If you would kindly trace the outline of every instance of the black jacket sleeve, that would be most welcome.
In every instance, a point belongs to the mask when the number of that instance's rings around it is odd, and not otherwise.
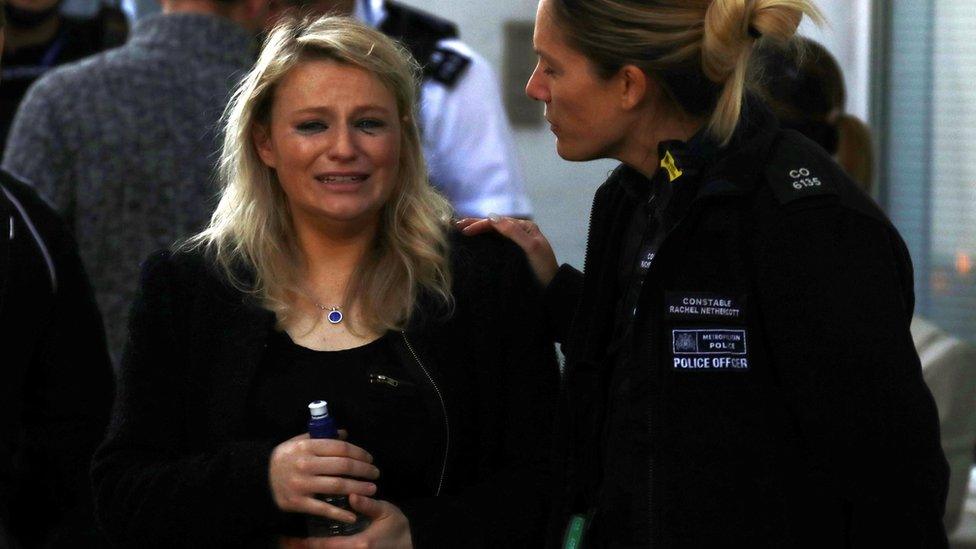
[[[559,267],[556,274],[545,289],[544,296],[545,319],[551,336],[556,343],[563,343],[567,336],[582,293],[583,283],[583,273],[568,264],[564,264]]]
[[[850,541],[856,546],[945,546],[945,536],[942,525],[948,470],[940,445],[938,420],[934,402],[925,384],[909,330],[913,304],[911,265],[904,243],[879,212],[878,217],[840,206],[813,207],[801,203],[779,209],[764,226],[767,245],[756,262],[760,271],[757,293],[769,348],[796,421],[809,444],[813,462],[819,464],[832,493],[841,494],[850,516]]]
[[[205,419],[189,417],[183,393],[190,388],[188,368],[206,367],[189,362],[183,348],[193,323],[187,316],[187,289],[197,282],[182,274],[168,252],[152,256],[144,265],[140,288],[131,311],[129,336],[122,361],[116,403],[107,438],[95,455],[92,474],[94,483],[96,511],[100,523],[112,542],[125,546],[243,546],[268,532],[277,514],[268,483],[268,464],[274,442],[244,441],[202,447],[190,444],[186,430]]]
[[[482,299],[490,311],[487,329],[499,331],[501,338],[479,376],[480,438],[476,455],[458,457],[477,464],[478,481],[438,497],[405,502],[401,507],[410,522],[414,544],[416,548],[467,547],[541,547],[545,519],[548,508],[548,461],[555,395],[558,388],[558,369],[553,345],[545,330],[541,291],[521,251],[506,242],[501,256],[484,269],[491,276]],[[469,325],[466,330],[480,329]]]
[[[37,255],[38,261],[29,261],[23,256],[14,259],[13,269],[32,264],[48,265],[49,271],[10,277],[27,282],[31,287],[6,287],[2,324],[13,345],[20,345],[19,349],[4,349],[8,359],[26,358],[17,397],[24,405],[11,408],[24,412],[18,417],[20,441],[13,497],[11,535],[30,537],[34,542],[68,546],[87,546],[97,543],[88,473],[93,452],[103,436],[111,405],[114,381],[101,318],[75,243],[65,225],[50,207],[22,182],[4,177],[4,186],[18,202],[23,221],[16,223],[16,238],[23,239],[17,253]],[[36,331],[20,337],[16,335],[22,324]],[[13,323],[12,331],[7,329],[7,320]]]

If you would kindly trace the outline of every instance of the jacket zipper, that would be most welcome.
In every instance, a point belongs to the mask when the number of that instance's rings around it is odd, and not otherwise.
[[[406,335],[405,331],[400,331],[401,335],[406,346],[412,356],[432,385],[438,398],[443,413],[445,432],[445,446],[441,470],[437,487],[435,492],[435,496],[440,495],[444,482],[446,471],[447,460],[450,447],[450,434],[449,421],[445,402],[438,386],[433,378],[420,359]]]
[[[654,525],[653,512],[654,509],[653,504],[654,500],[653,493],[654,468],[653,449],[651,454],[648,458],[648,472],[649,476],[648,493],[648,523],[649,540],[653,538]],[[591,236],[593,221],[593,213],[597,204],[597,200],[599,193],[599,189],[593,199],[590,210],[589,215],[587,235],[585,246],[583,272],[586,273],[590,257],[590,252]],[[667,239],[677,226],[682,223],[687,216],[687,212],[665,235],[661,242],[655,255],[659,255]],[[648,412],[648,428],[649,432],[653,432],[653,402]],[[649,270],[645,275],[645,282],[650,273]],[[652,348],[656,346],[652,340]],[[634,314],[636,318],[636,303]],[[573,332],[572,325],[569,333]],[[639,303],[640,297],[638,296],[637,302]]]
[[[385,375],[369,374],[369,382],[372,384],[376,384],[380,383],[396,388],[402,383],[400,381],[393,378]]]
[[[656,446],[653,442],[653,437],[655,433],[654,424],[654,408],[656,399],[652,398],[649,404],[648,413],[648,436],[652,438],[649,445],[648,466],[648,487],[647,491],[648,505],[647,515],[648,519],[648,543],[650,547],[654,547],[654,534],[655,530],[654,509],[654,468],[655,462],[654,455]],[[635,300],[632,323],[636,323],[637,311],[645,285],[650,275],[656,261],[652,261],[641,283],[641,287]],[[661,212],[659,228],[667,230],[654,253],[657,260],[663,247],[671,233],[666,226],[666,212]],[[651,339],[651,353],[657,352],[653,329]],[[652,371],[650,376],[657,377],[656,372]],[[660,384],[655,381],[655,386],[660,390]],[[655,193],[651,200],[657,197]]]
[[[648,501],[648,536],[649,546],[654,547],[654,513],[654,456],[655,448],[652,444],[648,458],[648,491],[647,495]],[[661,241],[655,254],[655,260],[645,274],[644,283],[648,280],[655,265],[659,263],[657,260],[669,238],[679,226],[683,224],[691,214],[698,199],[697,197],[688,207],[687,211],[668,229]],[[652,399],[648,409],[648,430],[650,435],[654,433],[655,408],[658,400]],[[652,329],[650,340],[650,348],[652,353],[659,353],[656,337]],[[655,371],[652,375],[659,379],[659,372]],[[635,304],[634,316],[636,320],[637,305]],[[636,303],[640,304],[640,293]],[[641,294],[645,288],[642,282]],[[660,382],[656,385],[660,390]]]
[[[593,216],[600,194],[602,186],[594,194],[588,217],[586,239],[584,250],[583,272],[584,278],[591,260],[591,236],[593,225]],[[568,496],[569,501],[564,507],[569,506],[572,514],[572,501],[574,498],[573,494],[579,492],[579,480],[586,474],[577,472],[576,479],[564,478],[571,487],[575,479],[577,485],[573,488],[568,489],[568,493],[563,493]],[[577,471],[585,461],[578,451],[571,449],[570,455],[572,460],[579,461],[576,465]],[[569,342],[574,331],[576,322],[574,313],[574,318],[569,327],[564,344]],[[577,435],[576,430],[580,427],[573,421],[568,431],[568,436],[572,439]],[[587,521],[592,522],[594,506],[584,510],[587,516]],[[564,379],[569,372],[564,368],[562,374]],[[566,365],[570,362],[567,356]]]
[[[648,435],[651,439],[648,458],[648,479],[647,496],[648,508],[647,512],[648,522],[648,542],[650,547],[654,546],[655,523],[654,490],[654,467],[655,463],[654,454],[657,446],[653,443],[653,437],[655,433],[654,409],[657,399],[652,398],[647,411]],[[659,257],[669,237],[677,226],[683,221],[683,217],[671,227],[667,227],[666,210],[662,212],[655,216],[659,218],[658,228],[665,231],[654,253],[655,257],[648,269],[643,275],[640,288],[634,304],[633,316],[631,322],[636,324],[636,318],[642,294],[651,275],[651,271],[659,261]],[[650,347],[652,353],[658,352],[654,331],[651,330]],[[652,371],[651,375],[656,387],[660,389],[659,377],[656,371]],[[649,208],[657,198],[657,193],[654,193],[648,201]],[[665,203],[664,210],[670,205]]]

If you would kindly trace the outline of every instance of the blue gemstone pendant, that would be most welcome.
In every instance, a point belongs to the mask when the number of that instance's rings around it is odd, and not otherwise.
[[[328,321],[333,324],[339,324],[343,320],[343,316],[337,307],[333,307],[328,315]]]

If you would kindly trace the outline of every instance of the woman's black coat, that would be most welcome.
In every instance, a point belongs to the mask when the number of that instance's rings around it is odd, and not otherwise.
[[[113,376],[102,322],[91,286],[67,226],[28,184],[0,169],[0,371],[0,402],[4,408],[0,421],[0,548],[12,545],[74,547],[99,543],[94,521],[88,472],[91,457],[102,436],[108,421],[113,390]],[[3,530],[13,539],[7,540]]]
[[[205,546],[267,545],[284,515],[274,505],[268,479],[269,456],[280,440],[257,440],[247,435],[244,404],[274,325],[273,315],[233,288],[201,254],[159,252],[146,262],[130,321],[130,332],[122,365],[117,402],[107,440],[97,452],[93,469],[98,520],[113,541],[124,545]],[[422,302],[408,329],[393,339],[406,365],[421,363],[433,378],[424,395],[433,417],[445,418],[441,450],[447,457],[416,473],[429,479],[430,490],[411,500],[395,502],[409,518],[415,547],[538,546],[546,505],[544,487],[553,398],[558,384],[554,349],[542,331],[540,294],[521,252],[499,237],[453,238],[451,253],[455,307],[450,318]],[[403,452],[411,452],[411,441],[403,440]]]

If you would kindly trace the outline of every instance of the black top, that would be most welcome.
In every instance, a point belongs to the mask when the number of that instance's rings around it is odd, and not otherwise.
[[[275,331],[270,337],[268,350],[255,375],[247,405],[248,429],[256,438],[284,441],[307,430],[309,415],[307,404],[315,400],[325,400],[338,428],[347,430],[350,443],[368,449],[381,473],[376,497],[396,502],[431,490],[416,473],[437,457],[431,454],[440,425],[439,420],[428,413],[418,390],[419,382],[399,360],[391,345],[389,334],[360,347],[337,351],[315,351],[294,343],[287,333]],[[401,453],[404,443],[416,448],[415,452]]]
[[[768,109],[750,100],[732,142],[707,162],[689,202],[682,204],[678,193],[671,199],[676,221],[649,268],[637,304],[630,345],[632,360],[620,362],[608,356],[618,296],[620,253],[638,203],[625,189],[629,168],[622,167],[596,192],[583,275],[563,266],[545,292],[551,329],[564,344],[566,393],[556,432],[556,492],[560,501],[549,540],[556,545],[571,513],[590,513],[587,547],[699,547],[722,546],[802,547],[947,546],[942,524],[948,469],[939,442],[939,425],[934,401],[924,383],[909,329],[914,299],[911,262],[904,242],[879,208],[853,184],[826,152],[796,132],[780,130]]]
[[[279,531],[282,514],[275,505],[268,484],[269,456],[281,439],[256,438],[247,432],[247,401],[274,334],[274,314],[228,284],[226,276],[204,254],[159,252],[145,262],[139,293],[130,316],[130,333],[121,367],[116,405],[106,439],[96,454],[92,471],[97,516],[104,531],[118,546],[266,547]],[[544,337],[540,291],[521,250],[498,235],[467,238],[454,233],[451,238],[452,308],[448,312],[422,293],[408,327],[387,340],[415,381],[425,410],[438,424],[430,431],[436,456],[415,472],[424,489],[397,503],[410,522],[414,547],[540,547],[547,505],[548,456],[553,403],[558,381],[553,345]],[[404,442],[396,458],[414,460],[431,449]]]

